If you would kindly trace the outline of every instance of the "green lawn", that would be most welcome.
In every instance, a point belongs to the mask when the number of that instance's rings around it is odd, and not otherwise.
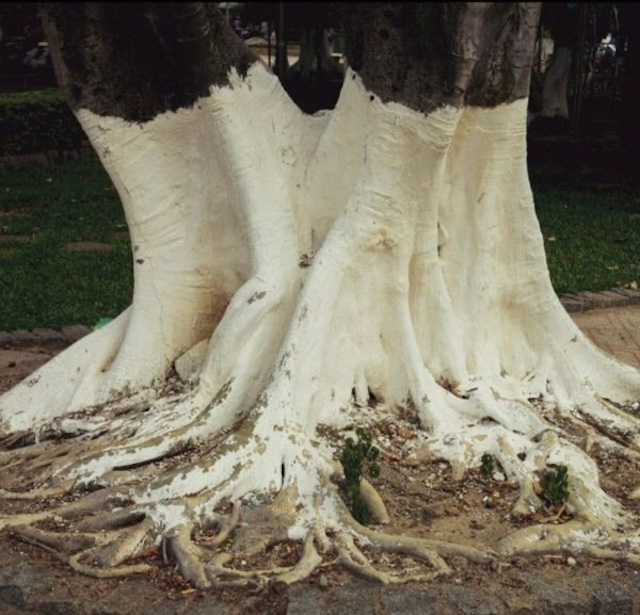
[[[537,212],[544,238],[549,268],[555,290],[559,295],[589,290],[596,291],[616,287],[640,284],[640,194],[622,182],[595,181],[595,174],[569,174],[563,179],[554,174],[538,172],[534,169],[530,174]]]
[[[100,317],[114,317],[130,303],[132,283],[129,242],[121,236],[126,227],[118,197],[107,176],[96,159],[90,158],[43,170],[13,171],[0,174],[0,330],[29,329],[45,326],[56,327],[72,324],[94,325]],[[640,281],[640,197],[622,185],[597,183],[586,177],[565,176],[533,170],[532,181],[537,209],[544,236],[553,283],[559,294],[589,290],[595,291]],[[109,252],[68,251],[65,246],[76,241],[108,243],[113,247]]]
[[[74,162],[43,170],[15,171],[0,173],[0,330],[81,324],[93,325],[101,316],[115,316],[130,303],[132,283],[129,242],[119,237],[126,228],[124,216],[118,197],[107,175],[95,159]],[[71,253],[63,247],[76,241],[92,241],[112,244],[111,252],[80,251]]]

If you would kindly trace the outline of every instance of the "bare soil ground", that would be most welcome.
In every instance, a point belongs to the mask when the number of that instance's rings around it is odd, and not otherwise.
[[[164,614],[209,613],[216,603],[216,613],[297,613],[295,606],[316,596],[318,603],[334,604],[330,596],[345,606],[354,595],[344,591],[360,587],[349,573],[327,560],[308,581],[295,588],[275,586],[258,593],[242,590],[207,592],[193,589],[154,548],[143,555],[145,561],[156,564],[154,574],[126,580],[98,580],[81,577],[53,554],[3,533],[0,540],[0,614],[22,613],[37,598],[7,593],[7,573],[27,564],[30,570],[47,570],[60,593],[62,588],[73,606],[61,611],[69,614],[122,615],[145,613]],[[562,523],[570,519],[566,513],[556,516],[557,510],[540,511],[525,518],[512,516],[511,510],[519,492],[515,486],[503,480],[483,478],[477,470],[468,471],[461,480],[454,480],[448,464],[422,457],[414,424],[399,415],[372,426],[373,441],[380,450],[381,476],[373,481],[387,507],[392,522],[383,528],[385,532],[429,537],[480,547],[490,546],[514,529],[537,522]],[[640,566],[561,555],[538,557],[517,557],[492,565],[473,564],[462,558],[448,559],[454,574],[444,580],[412,586],[411,591],[419,590],[458,606],[448,612],[444,606],[433,612],[444,613],[632,613],[633,606],[604,608],[594,592],[619,588],[636,606],[640,605]],[[21,380],[59,351],[38,347],[0,350],[0,394]],[[622,461],[595,451],[604,490],[620,499],[639,483],[637,470]],[[386,570],[421,565],[407,557],[372,554],[375,564]],[[373,609],[371,613],[415,613],[407,607],[397,611],[388,595],[371,586],[363,600],[376,596],[388,606]],[[298,545],[285,543],[275,547],[268,557],[286,564],[297,555]],[[476,608],[469,596],[485,596],[484,610]],[[325,435],[341,443],[345,435],[328,429]],[[464,588],[466,598],[452,599],[457,587]],[[344,612],[337,610],[317,607],[317,613]],[[260,562],[244,562],[248,569]],[[559,600],[567,604],[557,611]]]

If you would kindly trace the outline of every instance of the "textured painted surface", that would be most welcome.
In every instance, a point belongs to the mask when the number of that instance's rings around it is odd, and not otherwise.
[[[306,117],[289,100],[274,76],[255,63],[244,77],[232,71],[228,85],[214,86],[190,108],[164,113],[143,124],[81,110],[77,114],[122,198],[130,229],[134,272],[133,305],[109,325],[86,337],[0,399],[3,429],[69,436],[69,451],[48,463],[32,462],[46,490],[98,485],[105,488],[62,506],[56,514],[77,517],[125,500],[125,514],[142,520],[94,548],[111,567],[135,555],[147,539],[171,541],[184,575],[203,588],[225,573],[222,559],[206,559],[193,543],[192,529],[214,518],[237,529],[236,549],[266,549],[270,540],[294,539],[305,545],[298,565],[272,574],[288,583],[307,575],[321,560],[316,549],[332,544],[345,565],[384,582],[396,577],[368,569],[354,535],[372,548],[411,553],[433,567],[420,580],[448,572],[442,555],[454,552],[486,564],[494,555],[488,550],[384,534],[354,525],[331,478],[338,469],[330,443],[317,430],[383,420],[402,407],[421,426],[411,444],[448,463],[456,480],[488,453],[498,460],[507,479],[521,488],[514,512],[528,515],[542,506],[534,485],[538,474],[554,463],[571,466],[570,523],[555,527],[533,525],[506,537],[496,548],[507,555],[595,545],[609,555],[632,539],[618,529],[635,525],[634,517],[598,485],[598,469],[588,450],[594,444],[622,451],[619,434],[637,440],[639,419],[607,402],[626,403],[638,398],[640,373],[601,353],[571,320],[551,286],[526,167],[526,98],[491,108],[444,106],[427,115],[396,102],[383,102],[350,70],[334,112]],[[205,447],[187,463],[155,472],[155,465],[196,444]],[[47,510],[1,519],[0,526],[34,524],[54,514]],[[587,445],[579,447],[565,429],[584,430]],[[224,517],[212,512],[229,501],[236,507]],[[253,502],[238,522],[241,501]]]

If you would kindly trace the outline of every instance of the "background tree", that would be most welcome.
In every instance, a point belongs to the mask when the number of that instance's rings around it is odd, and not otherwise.
[[[37,3],[2,2],[0,6],[0,91],[7,91],[51,87],[56,85],[54,76],[40,21],[37,14]]]
[[[540,117],[551,118],[556,117],[568,119],[570,115],[569,108],[569,85],[572,65],[574,64],[579,41],[580,19],[580,12],[578,3],[543,3],[542,22],[551,32],[554,43],[554,53],[544,78],[542,94],[542,106],[539,113]]]
[[[57,3],[44,6],[43,17],[61,86],[120,194],[130,227],[135,281],[132,305],[113,322],[72,346],[0,399],[3,497],[26,501],[25,512],[2,518],[2,525],[67,554],[71,566],[89,575],[112,576],[144,571],[146,566],[129,562],[151,541],[162,542],[187,578],[200,587],[276,579],[289,583],[309,575],[325,557],[334,557],[365,577],[385,581],[432,578],[450,571],[445,558],[457,554],[482,563],[502,555],[563,550],[635,561],[638,543],[636,515],[602,490],[590,449],[595,445],[637,463],[639,421],[626,403],[639,397],[640,373],[603,356],[577,329],[558,301],[550,282],[526,168],[527,94],[540,5],[524,3],[384,3],[348,5],[349,67],[335,111],[308,117],[291,102],[280,83],[232,32],[219,11],[202,3]],[[514,515],[540,509],[540,484],[556,486],[573,518],[562,525],[534,524],[483,548],[385,533],[359,524],[340,497],[338,456],[328,435],[332,428],[368,424],[403,410],[421,427],[420,440],[432,456],[449,462],[455,479],[491,455],[521,491]],[[299,560],[292,567],[250,571],[228,564],[232,555],[214,549],[232,537],[235,555],[246,558],[283,540],[299,541]],[[402,552],[424,561],[418,570],[385,571],[374,567],[357,542],[373,550]],[[344,472],[360,479],[360,496],[379,523],[387,520],[384,504],[359,469]],[[363,431],[363,440],[348,446],[374,467],[376,456]],[[540,477],[556,463],[569,468],[555,480]],[[33,511],[31,500],[47,503]],[[56,529],[40,524],[55,519]]]
[[[333,2],[299,2],[293,3],[271,2],[251,2],[244,5],[242,15],[250,23],[270,22],[274,27],[277,47],[274,69],[288,94],[304,112],[313,113],[321,109],[329,109],[334,107],[339,95],[343,78],[343,70],[339,63],[330,55],[329,32],[341,28],[340,4]],[[295,41],[299,43],[299,59],[289,67],[287,42]]]
[[[585,97],[609,98],[608,105],[610,115],[614,113],[618,74],[615,64],[623,51],[617,40],[620,23],[618,5],[610,3],[543,3],[540,36],[545,32],[549,33],[554,46],[554,52],[549,67],[541,77],[535,69],[532,94],[530,102],[533,111],[538,117],[559,120],[558,125],[569,126],[569,119],[576,128],[581,119],[581,105]],[[603,40],[609,34],[614,47],[608,48],[603,47]],[[594,101],[590,100],[590,108]]]

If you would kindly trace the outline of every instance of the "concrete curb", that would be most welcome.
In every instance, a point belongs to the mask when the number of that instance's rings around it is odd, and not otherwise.
[[[59,329],[45,328],[36,328],[31,331],[23,330],[18,330],[11,332],[0,331],[0,348],[17,348],[36,345],[48,348],[57,348],[61,349],[66,347],[77,341],[92,331],[92,328],[82,325],[70,325]]]
[[[577,294],[569,294],[559,298],[567,312],[580,312],[593,309],[625,307],[640,304],[640,290],[627,288],[614,288],[614,289],[597,292],[584,292]]]
[[[27,170],[37,168],[48,168],[55,164],[60,164],[72,160],[76,160],[89,157],[95,155],[95,151],[88,142],[75,149],[69,150],[61,150],[53,149],[41,152],[0,156],[0,173],[16,170]]]
[[[92,331],[90,327],[83,325],[72,325],[59,328],[36,328],[31,331],[23,330],[18,330],[10,332],[0,330],[0,348],[16,348],[37,345],[48,348],[64,348],[77,341]],[[640,290],[623,288],[619,288],[598,292],[586,292],[562,296],[560,299],[567,312],[571,313],[580,312],[601,308],[614,308],[640,304]]]

